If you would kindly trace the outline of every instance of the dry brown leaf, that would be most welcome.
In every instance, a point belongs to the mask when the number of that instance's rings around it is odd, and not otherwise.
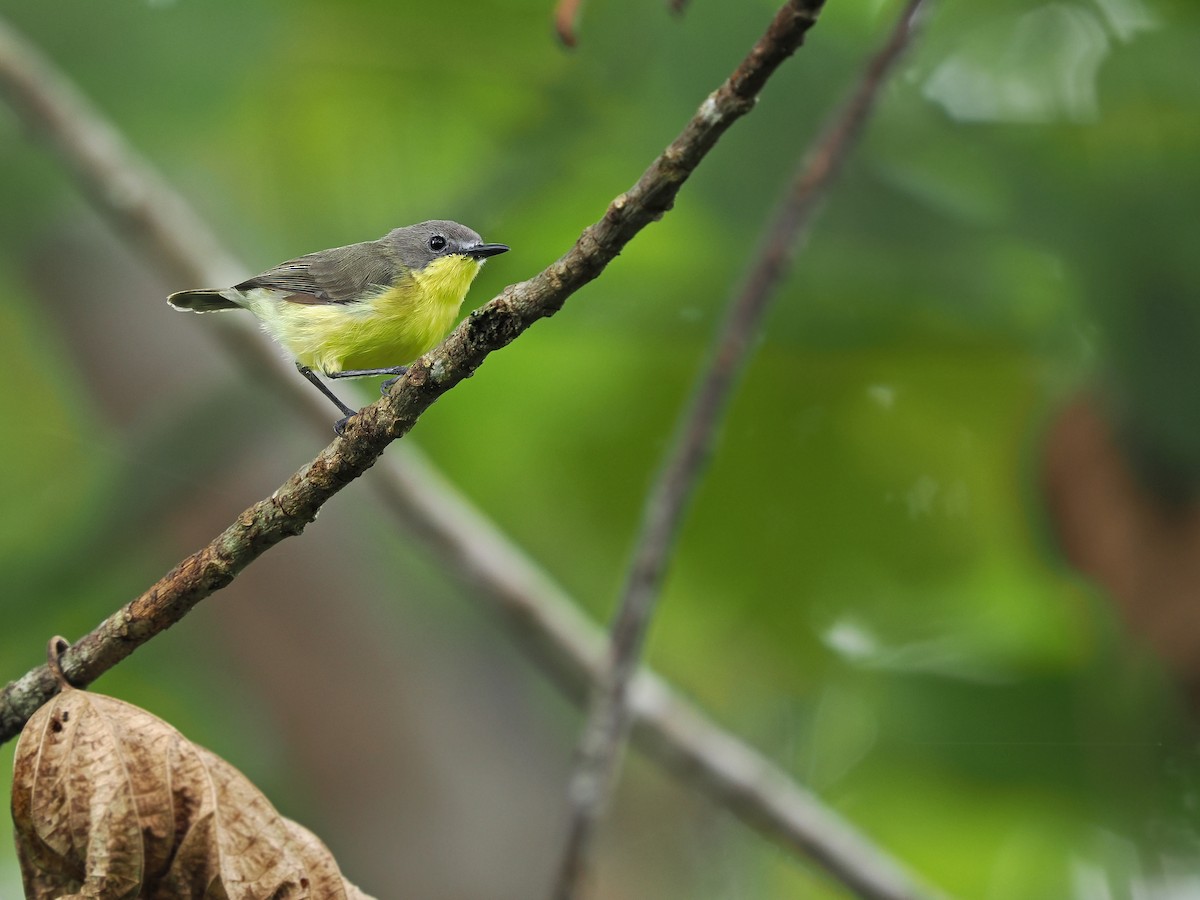
[[[57,669],[57,654],[66,643],[54,640],[50,660],[64,689],[31,717],[21,735],[15,754],[12,805],[17,849],[27,898],[97,900],[305,900],[371,900],[344,879],[327,847],[303,827],[279,815],[265,796],[232,766],[206,749],[193,744],[167,723],[137,707],[113,698],[69,687]]]

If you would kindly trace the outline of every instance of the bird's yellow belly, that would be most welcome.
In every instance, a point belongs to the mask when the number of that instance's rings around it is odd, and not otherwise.
[[[452,327],[469,286],[480,267],[478,262],[464,257],[447,257],[435,262],[371,298],[348,304],[298,304],[277,299],[254,310],[267,330],[294,355],[300,363],[324,373],[391,367],[408,364],[437,344]]]

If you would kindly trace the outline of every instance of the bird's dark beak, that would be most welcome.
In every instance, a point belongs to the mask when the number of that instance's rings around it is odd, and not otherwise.
[[[496,243],[485,243],[478,244],[463,250],[464,255],[478,260],[482,260],[506,252],[510,249],[507,245]]]

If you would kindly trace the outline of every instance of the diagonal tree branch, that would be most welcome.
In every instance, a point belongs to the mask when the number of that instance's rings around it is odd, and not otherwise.
[[[99,210],[141,245],[148,257],[186,283],[227,283],[242,277],[247,269],[230,256],[186,204],[50,62],[0,20],[0,89],[28,127],[55,151]],[[897,864],[755,750],[717,726],[654,674],[643,670],[634,678],[629,699],[635,719],[634,740],[664,767],[687,780],[768,837],[814,860],[848,885],[865,884],[862,896],[897,898],[924,896]],[[588,683],[599,675],[604,637],[555,583],[411,446],[401,445],[379,461],[371,483],[405,524],[440,557],[446,569],[478,585],[479,596],[501,612],[506,623],[568,692],[583,698]],[[268,380],[310,419],[321,434],[328,434],[328,413],[320,399],[297,383],[294,373],[256,331],[227,319],[212,323],[228,349],[259,378]],[[0,691],[0,741],[10,738],[51,687],[37,668]],[[820,3],[789,4],[793,15],[816,16]],[[122,642],[121,612],[110,620],[117,644]],[[78,667],[91,680],[103,670],[90,664]],[[702,116],[718,114],[712,98],[701,109]]]
[[[630,189],[612,201],[601,220],[586,229],[563,257],[529,280],[511,286],[466,318],[441,344],[412,365],[408,374],[386,395],[353,418],[345,430],[309,464],[300,469],[271,496],[247,508],[220,536],[179,564],[143,594],[75,644],[62,658],[64,672],[76,683],[87,684],[188,612],[197,602],[229,583],[244,567],[282,539],[301,533],[327,500],[373,465],[388,444],[407,433],[421,414],[443,394],[478,369],[488,354],[505,346],[538,319],[554,314],[571,294],[596,277],[640,230],[669,211],[682,184],[732,123],[751,110],[768,78],[799,46],[816,19],[822,0],[790,0],[776,15],[767,30],[727,81],[707,98],[685,128]],[[53,693],[53,682],[44,666],[4,690],[0,698],[6,715],[0,716],[0,738],[8,739],[19,724]],[[119,138],[110,129],[85,157],[86,164],[104,171],[118,154]],[[114,204],[132,209],[145,200],[127,184],[131,198],[120,196]],[[71,123],[47,116],[49,127],[69,131]],[[164,185],[153,184],[153,191],[168,192]],[[30,97],[27,85],[19,100]]]
[[[868,62],[856,91],[811,148],[767,234],[741,290],[732,298],[715,347],[667,454],[662,470],[645,503],[639,537],[612,627],[605,668],[595,685],[568,790],[569,815],[566,842],[552,896],[558,900],[572,900],[583,892],[589,849],[620,767],[620,757],[630,726],[629,689],[640,662],[641,651],[689,502],[705,468],[736,383],[750,358],[762,321],[792,260],[809,231],[821,203],[853,146],[890,72],[912,40],[923,0],[909,0],[883,46]]]

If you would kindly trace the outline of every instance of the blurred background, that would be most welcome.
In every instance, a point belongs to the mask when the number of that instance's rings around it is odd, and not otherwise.
[[[719,721],[761,749],[935,886],[962,898],[1155,898],[1199,895],[1197,700],[1200,696],[1200,215],[1200,7],[1190,0],[943,0],[895,79],[777,303],[688,520],[647,650],[649,661]],[[438,3],[196,0],[45,0],[2,7],[195,206],[252,273],[297,254],[366,239],[423,218],[455,218],[514,249],[485,267],[466,308],[549,264],[635,179],[764,30],[775,2],[694,0],[682,18],[641,0],[589,0],[573,53],[552,38],[550,0]],[[397,528],[367,480],[342,491],[302,536],[279,545],[186,619],[104,677],[94,688],[141,705],[229,760],[329,844],[347,876],[378,898],[544,897],[560,848],[565,785],[581,715],[528,661],[472,591]],[[218,348],[209,319],[172,312],[162,298],[183,287],[108,227],[6,106],[0,108],[0,420],[0,680],[12,680],[40,661],[49,635],[80,636],[276,487],[327,443]],[[807,42],[686,186],[673,212],[638,238],[604,274],[430,409],[409,437],[600,622],[611,615],[645,492],[717,322],[800,155],[900,10],[896,1],[832,0]],[[836,898],[844,891],[633,753],[598,847],[597,898]],[[21,895],[14,856],[0,852],[0,897]],[[0,749],[0,771],[11,772],[12,742]]]

